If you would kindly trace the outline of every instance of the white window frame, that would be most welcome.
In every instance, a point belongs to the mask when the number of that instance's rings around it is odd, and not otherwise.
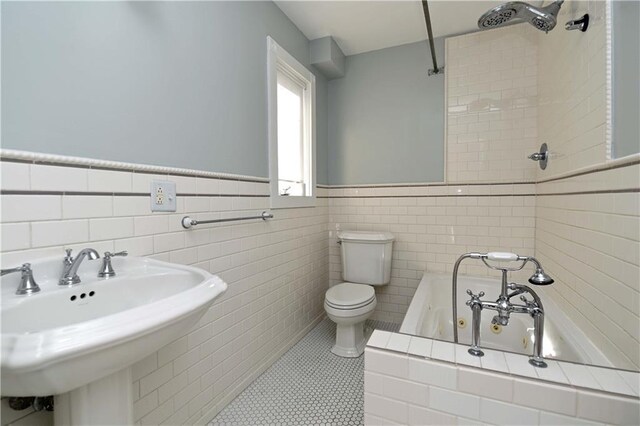
[[[271,208],[315,207],[316,203],[316,135],[315,112],[316,87],[314,74],[305,67],[272,39],[269,35],[267,41],[267,86],[268,120],[269,160],[270,192]],[[307,167],[307,176],[309,187],[306,196],[283,196],[279,194],[277,119],[277,77],[279,66],[307,83],[307,87],[304,91],[303,106],[304,138],[309,141],[310,147],[304,151],[310,152]]]

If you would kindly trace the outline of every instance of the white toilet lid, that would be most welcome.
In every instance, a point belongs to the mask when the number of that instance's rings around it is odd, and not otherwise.
[[[371,303],[375,298],[375,293],[373,287],[363,284],[345,283],[341,283],[332,287],[326,292],[325,299],[326,303],[335,307],[344,309],[349,308],[354,309]]]

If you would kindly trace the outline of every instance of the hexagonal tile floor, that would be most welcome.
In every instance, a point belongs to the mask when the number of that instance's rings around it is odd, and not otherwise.
[[[341,358],[329,352],[335,340],[335,324],[326,317],[217,415],[208,426],[253,425],[363,425],[363,379],[364,357],[354,358]],[[376,321],[367,321],[367,327],[393,331],[398,331],[400,325]]]

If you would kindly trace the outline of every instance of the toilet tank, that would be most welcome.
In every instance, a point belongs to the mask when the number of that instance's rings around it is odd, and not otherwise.
[[[348,282],[375,285],[383,285],[389,283],[390,279],[392,250],[394,236],[386,232],[339,232],[338,237],[341,242],[341,247],[343,274],[343,279]]]

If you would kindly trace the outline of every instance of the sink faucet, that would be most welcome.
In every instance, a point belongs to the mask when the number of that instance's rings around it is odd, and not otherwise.
[[[63,261],[64,266],[62,275],[58,285],[71,285],[80,283],[81,279],[77,274],[78,269],[83,260],[87,257],[92,260],[98,259],[100,256],[96,250],[89,248],[85,248],[79,252],[75,259],[71,255],[71,249],[66,249],[66,255]]]

